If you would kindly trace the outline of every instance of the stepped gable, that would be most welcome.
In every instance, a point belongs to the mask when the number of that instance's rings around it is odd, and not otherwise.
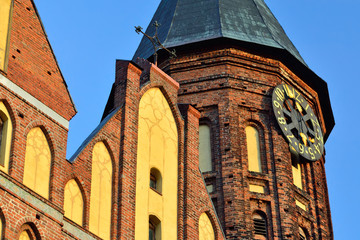
[[[57,62],[36,8],[32,0],[26,0],[22,1],[14,1],[12,20],[12,24],[10,36],[10,44],[8,68],[6,77],[14,83],[66,119],[69,120],[76,114],[76,110]]]
[[[201,0],[197,1],[187,0],[162,0],[149,26],[146,31],[147,34],[154,35],[155,28],[151,25],[154,21],[158,21],[162,25],[159,29],[159,39],[163,42],[165,47],[176,47],[188,44],[212,39],[223,38],[227,38],[248,43],[258,44],[278,49],[286,50],[302,63],[305,64],[303,59],[263,0]],[[146,58],[150,57],[153,53],[152,44],[145,38],[143,38],[134,56],[135,60],[137,57]]]

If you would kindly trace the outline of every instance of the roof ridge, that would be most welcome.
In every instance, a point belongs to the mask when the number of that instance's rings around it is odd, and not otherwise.
[[[173,14],[169,29],[168,28],[168,32],[166,36],[166,37],[163,42],[163,45],[166,46],[166,42],[169,36],[169,34],[171,30],[174,20],[175,16],[175,14]],[[174,12],[175,13],[178,7],[178,4],[180,0],[175,0],[176,2],[176,4]]]

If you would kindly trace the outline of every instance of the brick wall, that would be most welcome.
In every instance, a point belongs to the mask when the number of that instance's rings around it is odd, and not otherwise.
[[[225,47],[219,44],[214,47],[198,45],[196,49],[189,46],[177,50],[177,58],[169,60],[160,61],[160,67],[172,77],[180,83],[179,102],[194,105],[201,113],[201,121],[211,126],[212,134],[212,147],[214,171],[204,173],[206,182],[215,184],[217,190],[210,195],[217,203],[216,209],[225,231],[228,239],[253,238],[253,226],[251,217],[254,211],[258,210],[266,213],[268,224],[268,234],[276,239],[298,239],[298,226],[303,227],[308,231],[311,239],[332,239],[331,219],[327,193],[327,188],[324,175],[323,158],[315,163],[303,162],[304,191],[295,187],[292,182],[291,159],[288,144],[284,138],[273,114],[271,103],[272,89],[280,83],[285,82],[298,88],[314,110],[318,117],[324,133],[326,131],[317,93],[307,85],[281,62],[249,53],[234,47]],[[248,172],[245,127],[250,124],[257,128],[260,134],[260,144],[263,173]],[[265,186],[265,194],[249,192],[249,183]],[[308,210],[304,211],[295,205],[295,198],[307,205]]]

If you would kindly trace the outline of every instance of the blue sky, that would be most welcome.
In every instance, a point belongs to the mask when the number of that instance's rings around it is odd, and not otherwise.
[[[360,23],[358,16],[360,9],[360,1],[352,0],[321,0],[313,1],[265,0],[311,69],[328,83],[331,101],[335,117],[336,125],[326,144],[326,169],[335,239],[356,239],[358,225],[359,205],[360,146],[358,120],[360,116],[359,109],[360,83],[359,75],[356,71],[360,68],[359,64],[360,44]],[[161,0],[141,0],[133,1],[117,0],[97,1],[91,0],[63,1],[35,0],[39,13],[77,109],[79,113],[71,120],[68,144],[68,158],[72,155],[81,143],[99,123],[114,79],[115,59],[131,59],[141,39],[134,31],[134,26],[140,25],[146,28]]]

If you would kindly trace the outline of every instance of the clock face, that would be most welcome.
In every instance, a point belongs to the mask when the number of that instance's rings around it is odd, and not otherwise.
[[[280,127],[291,148],[292,148],[303,157],[311,161],[316,161],[322,156],[324,149],[323,137],[320,125],[318,120],[311,107],[301,94],[295,89],[293,87],[286,84],[281,84],[274,88],[272,96],[272,103],[275,116]]]

